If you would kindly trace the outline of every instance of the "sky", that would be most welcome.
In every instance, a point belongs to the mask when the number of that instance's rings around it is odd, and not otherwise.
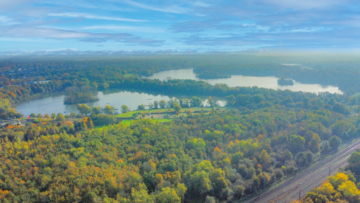
[[[101,54],[120,53],[202,53],[243,52],[279,50],[359,50],[360,44],[360,1],[348,0],[223,0],[117,0],[0,0],[0,53],[5,54],[30,53],[55,53],[59,54],[88,53]]]

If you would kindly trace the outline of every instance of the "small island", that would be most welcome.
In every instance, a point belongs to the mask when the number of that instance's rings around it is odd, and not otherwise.
[[[84,103],[98,101],[99,99],[98,97],[94,96],[94,94],[91,88],[86,86],[84,87],[79,88],[77,87],[73,87],[67,88],[67,90],[65,92],[64,104],[71,104]]]
[[[292,79],[286,78],[280,78],[279,80],[278,78],[277,84],[283,86],[290,86],[294,85],[294,83]]]

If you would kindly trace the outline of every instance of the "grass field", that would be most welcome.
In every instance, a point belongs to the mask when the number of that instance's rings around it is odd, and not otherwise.
[[[174,113],[176,112],[172,109],[165,108],[167,109],[159,109],[141,110],[131,111],[129,112],[116,115],[116,117],[126,119],[133,118],[134,114],[138,114],[136,113],[143,114],[141,113],[162,114]],[[193,107],[191,108],[183,108],[180,112],[180,113],[184,113],[188,111],[192,112],[201,111],[201,110],[207,112],[212,110],[212,108],[204,107]],[[217,107],[217,108],[221,108],[220,107]],[[221,107],[222,108],[224,108],[225,107]]]
[[[174,110],[172,109],[168,110],[170,109],[153,109],[149,110],[141,110],[131,111],[129,112],[116,115],[116,117],[121,118],[132,118],[134,114],[138,113],[142,114],[143,113],[150,113],[154,114],[169,113],[174,113]]]
[[[162,123],[171,122],[172,119],[152,119],[150,120],[156,121]],[[120,122],[126,125],[130,125],[132,121],[137,121],[135,120],[123,120]]]
[[[122,76],[126,77],[133,77],[135,75],[133,74],[126,74]]]

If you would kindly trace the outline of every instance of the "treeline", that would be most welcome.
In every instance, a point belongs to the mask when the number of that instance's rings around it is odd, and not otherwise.
[[[360,189],[359,191],[360,183],[360,152],[358,151],[352,154],[348,160],[348,166],[346,166],[344,171],[339,172],[335,175],[329,177],[320,187],[313,189],[308,193],[306,195],[302,200],[298,201],[293,201],[293,203],[300,203],[304,202],[308,203],[315,202],[323,203],[330,202],[355,203],[360,202]]]

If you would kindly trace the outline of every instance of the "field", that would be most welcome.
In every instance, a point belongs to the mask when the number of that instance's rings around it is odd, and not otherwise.
[[[167,108],[165,109],[159,109],[141,110],[131,111],[129,112],[116,115],[117,118],[126,119],[133,119],[140,115],[144,113],[146,114],[150,114],[154,116],[153,114],[163,115],[168,114],[175,114],[175,112],[173,109]],[[190,108],[183,108],[180,112],[180,114],[184,114],[188,111],[193,112],[191,113],[196,113],[201,111],[208,112],[212,110],[212,108],[204,107],[194,107]],[[217,107],[223,109],[226,107]]]

